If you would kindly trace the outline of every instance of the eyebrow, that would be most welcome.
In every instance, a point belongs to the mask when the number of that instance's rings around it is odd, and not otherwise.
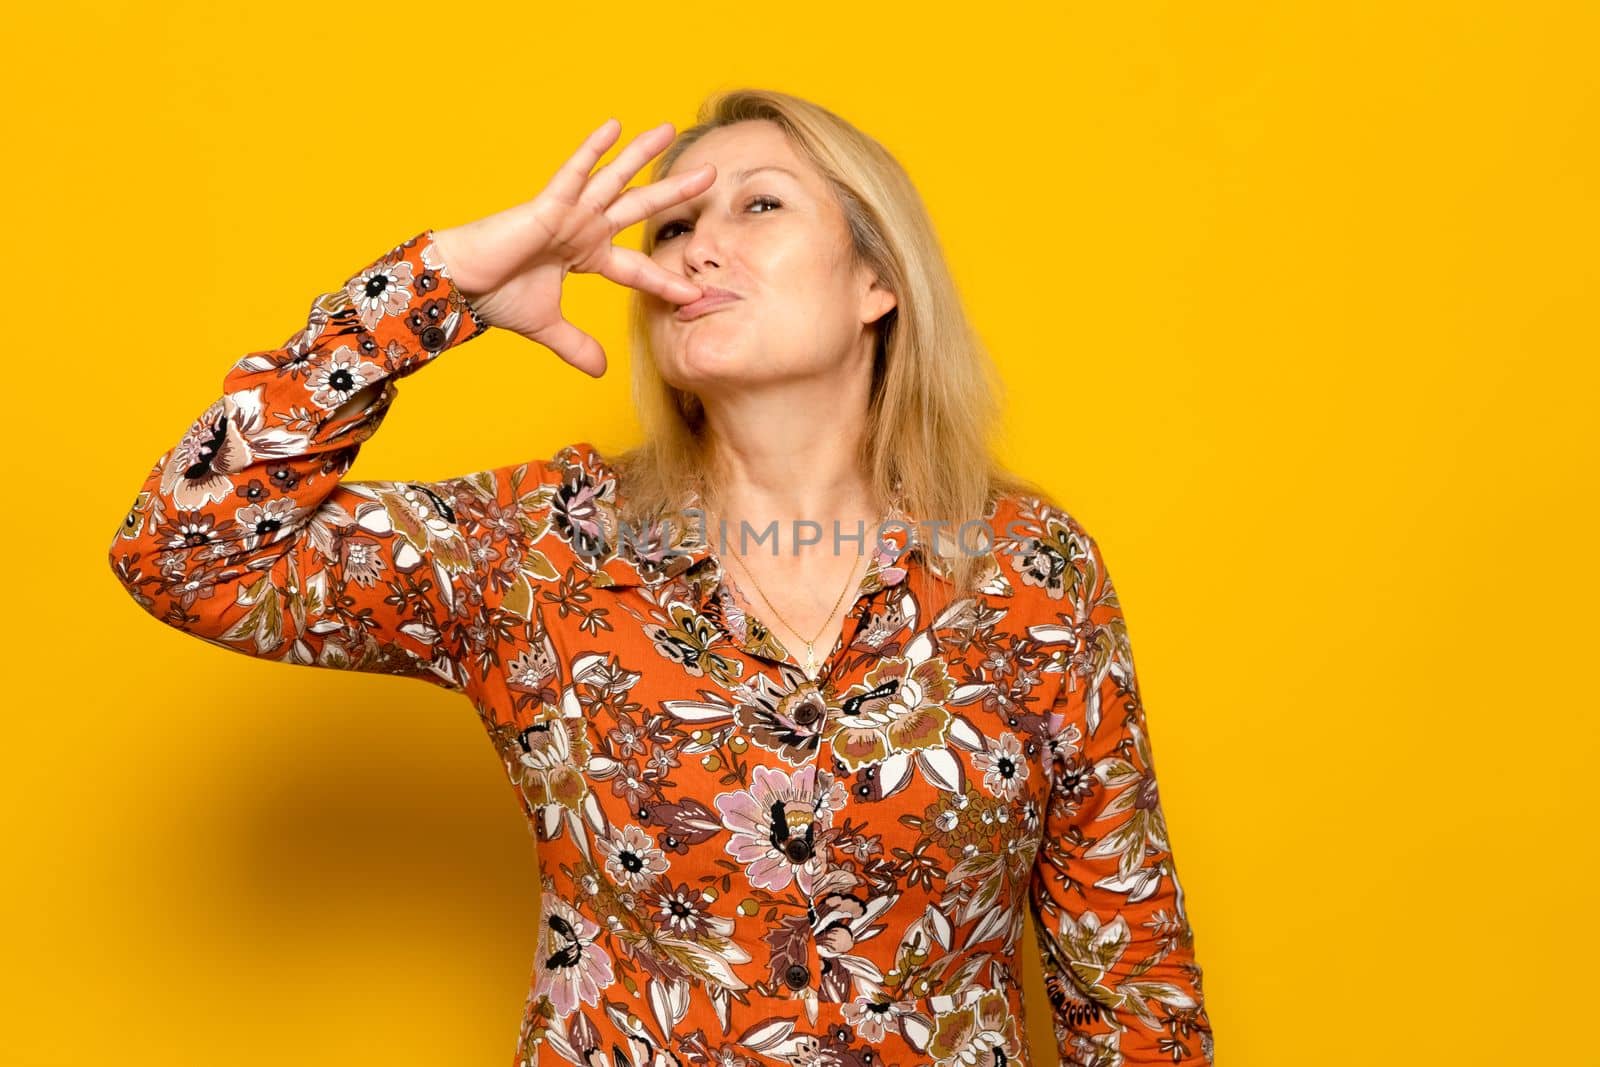
[[[799,181],[799,175],[788,168],[777,165],[764,165],[755,167],[743,169],[733,172],[733,179],[742,181],[754,174],[766,170],[772,170],[781,172]]]
[[[788,175],[798,183],[802,183],[800,176],[791,169],[778,165],[769,164],[748,168],[744,168],[733,172],[732,176],[734,180],[742,182],[754,174],[768,170],[780,172]]]

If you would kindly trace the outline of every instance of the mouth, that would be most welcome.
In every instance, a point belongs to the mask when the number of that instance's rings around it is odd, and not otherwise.
[[[713,287],[703,287],[704,293],[701,298],[678,308],[675,314],[678,321],[688,321],[729,305],[740,299],[738,295],[731,292]]]

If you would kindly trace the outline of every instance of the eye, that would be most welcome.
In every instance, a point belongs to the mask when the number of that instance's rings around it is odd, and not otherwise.
[[[658,230],[655,236],[655,240],[658,244],[677,235],[677,228],[684,225],[683,220],[673,220],[662,225]],[[757,195],[748,201],[746,207],[749,208],[761,204],[769,205],[774,208],[782,207],[782,203],[773,197],[765,195]]]

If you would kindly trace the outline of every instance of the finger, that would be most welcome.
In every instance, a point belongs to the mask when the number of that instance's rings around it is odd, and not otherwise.
[[[714,164],[706,163],[682,175],[677,175],[643,186],[629,190],[614,201],[605,213],[619,232],[657,212],[664,210],[688,199],[709,187],[715,179]]]
[[[587,184],[584,194],[600,210],[611,204],[618,194],[649,160],[660,153],[672,140],[675,135],[674,126],[668,121],[639,134],[609,163],[594,174]]]
[[[676,306],[698,300],[704,294],[698,286],[637,250],[613,246],[610,257],[603,263],[598,273],[620,284],[654,294]]]
[[[581,194],[596,163],[615,141],[621,129],[620,123],[614,118],[609,118],[601,126],[589,134],[577,151],[561,166],[548,184],[549,190],[563,200],[575,202]]]
[[[563,360],[596,378],[604,374],[607,362],[604,350],[595,339],[563,318],[545,329],[531,336],[533,340],[555,352]]]

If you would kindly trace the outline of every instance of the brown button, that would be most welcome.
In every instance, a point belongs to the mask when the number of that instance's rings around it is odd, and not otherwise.
[[[437,351],[445,347],[447,338],[443,330],[437,326],[429,326],[421,331],[420,340],[424,348],[430,351]]]
[[[790,860],[796,863],[803,863],[813,855],[813,849],[810,843],[803,837],[791,837],[785,843],[783,847],[785,853]]]
[[[816,699],[812,698],[801,703],[794,713],[795,721],[801,725],[810,725],[819,719],[821,712]]]
[[[807,986],[810,980],[810,971],[805,965],[796,963],[787,968],[784,975],[785,982],[790,988],[798,990]]]

